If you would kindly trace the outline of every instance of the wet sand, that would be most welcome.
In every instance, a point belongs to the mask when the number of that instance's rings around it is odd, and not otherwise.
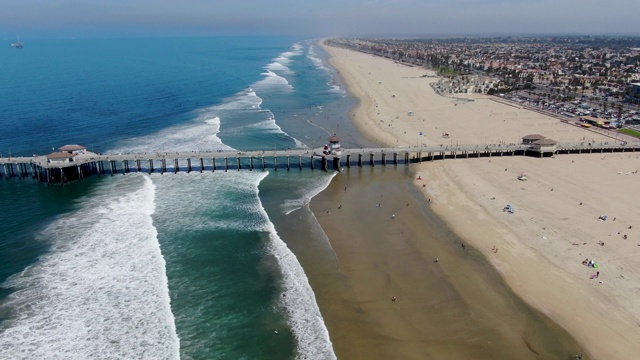
[[[300,249],[294,249],[306,271],[315,293],[337,355],[341,359],[533,359],[548,358],[563,359],[582,350],[569,334],[542,314],[533,310],[516,296],[512,292],[481,253],[466,245],[431,212],[427,202],[413,184],[409,168],[352,168],[336,176],[328,188],[312,200],[311,209],[328,237],[335,255],[327,250],[299,255]]]

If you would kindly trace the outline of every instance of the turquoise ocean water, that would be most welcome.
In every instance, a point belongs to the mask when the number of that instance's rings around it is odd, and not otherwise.
[[[268,171],[214,172],[93,177],[63,186],[46,186],[27,180],[0,180],[0,350],[11,359],[132,359],[243,359],[334,358],[331,341],[302,267],[286,244],[297,240],[278,237],[278,220],[295,210],[328,185],[333,174],[314,171]],[[100,153],[175,151],[184,152],[221,149],[262,150],[321,147],[330,132],[338,132],[345,145],[355,147],[372,145],[359,136],[347,119],[347,111],[353,104],[315,41],[275,37],[222,37],[210,38],[39,40],[23,39],[25,49],[0,47],[0,156],[42,154],[65,144],[80,144]],[[311,230],[305,236],[322,238]]]

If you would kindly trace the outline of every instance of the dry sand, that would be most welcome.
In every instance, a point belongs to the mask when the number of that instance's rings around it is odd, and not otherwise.
[[[564,155],[544,159],[516,157],[447,160],[412,166],[414,174],[419,173],[423,179],[414,181],[418,189],[432,200],[432,209],[460,236],[485,255],[519,296],[569,331],[595,359],[634,359],[640,351],[640,282],[640,204],[637,189],[640,179],[640,153],[617,153],[616,154]],[[329,46],[330,61],[359,103],[351,115],[357,126],[373,140],[391,146],[515,143],[526,134],[538,133],[561,142],[612,142],[616,139],[567,124],[541,114],[491,100],[485,96],[455,95],[476,100],[468,102],[437,95],[428,84],[438,79],[424,76],[433,74],[423,69],[398,64],[386,59]],[[581,264],[586,257],[599,263],[599,269],[589,268]],[[524,170],[529,171],[528,181],[518,181],[517,175]],[[515,207],[514,215],[501,210],[508,203]],[[599,215],[608,215],[608,221],[598,220]],[[589,279],[599,270],[599,279]]]

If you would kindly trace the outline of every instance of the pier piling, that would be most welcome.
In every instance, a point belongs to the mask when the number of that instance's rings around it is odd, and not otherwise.
[[[363,162],[368,161],[370,166],[375,166],[376,162],[384,166],[391,162],[396,166],[404,160],[398,158],[401,152],[404,159],[406,165],[417,162],[451,159],[500,156],[530,156],[546,158],[558,154],[581,154],[592,153],[637,152],[640,148],[640,142],[629,143],[603,144],[598,145],[577,143],[560,145],[552,151],[541,151],[522,144],[503,146],[492,148],[485,145],[469,145],[445,147],[439,146],[425,147],[418,149],[373,148],[341,149],[346,156],[346,167],[351,169],[352,155],[357,157],[357,166],[362,168]],[[160,161],[159,170],[164,174],[167,170],[167,153],[157,153],[149,155],[141,154],[82,154],[70,161],[54,161],[43,156],[0,158],[0,176],[8,180],[15,177],[22,179],[30,177],[40,182],[52,183],[82,180],[87,176],[98,174],[103,175],[109,171],[111,175],[120,174],[119,163],[124,175],[131,172],[130,162],[135,161],[136,172],[144,172],[142,162],[148,161],[148,174],[155,172],[153,161]],[[224,171],[229,171],[229,158],[236,157],[237,170],[241,170],[244,163],[252,171],[256,165],[255,161],[261,161],[263,172],[267,169],[265,151],[234,152],[230,151],[216,151],[216,153],[198,152],[202,157],[186,158],[186,171],[190,173],[197,164],[192,164],[192,159],[199,161],[200,173],[205,172],[205,157],[211,158],[212,173],[217,169],[216,156],[224,157]],[[298,156],[298,167],[301,171],[305,167],[313,169],[317,166],[316,160],[320,160],[322,171],[328,171],[330,165],[335,171],[340,171],[345,164],[340,156],[305,150],[287,150],[273,151],[274,160],[273,167],[274,171],[278,171],[278,157],[286,156],[286,171],[291,170],[293,156]],[[175,174],[180,171],[179,157],[173,158]],[[310,156],[308,164],[303,162],[303,156]],[[362,159],[367,154],[370,159]],[[332,164],[327,164],[330,159]]]

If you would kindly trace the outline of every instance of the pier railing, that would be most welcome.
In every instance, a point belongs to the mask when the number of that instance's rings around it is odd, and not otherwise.
[[[354,166],[401,165],[437,160],[499,156],[530,156],[543,157],[558,154],[620,152],[631,152],[640,151],[640,142],[610,141],[612,142],[594,142],[564,143],[540,148],[524,144],[496,144],[419,146],[391,148],[345,148],[338,154],[325,154],[322,149],[299,149],[256,151],[215,151],[120,153],[100,154],[88,152],[71,156],[63,161],[51,161],[45,156],[0,158],[0,177],[10,178],[14,177],[25,178],[30,177],[40,182],[52,183],[79,180],[94,174],[111,174],[136,172],[157,173],[172,172],[250,170],[309,169],[327,171],[332,169],[337,171]]]

